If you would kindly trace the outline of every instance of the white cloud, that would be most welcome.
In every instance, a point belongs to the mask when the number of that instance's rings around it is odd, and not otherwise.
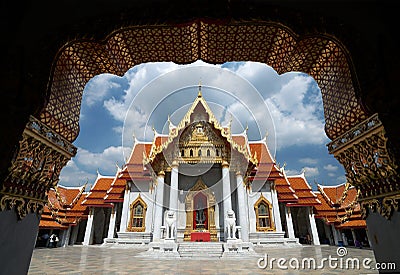
[[[319,171],[318,167],[304,167],[305,175],[307,177],[314,177],[319,175]]]
[[[328,173],[327,175],[330,177],[333,177],[337,174],[333,173]]]
[[[268,106],[275,124],[277,144],[278,149],[294,145],[319,144],[323,144],[328,140],[324,131],[324,121],[318,115],[322,103],[313,98],[305,103],[305,95],[311,84],[311,77],[295,76],[287,84],[283,85],[281,91],[266,100]]]
[[[112,146],[107,148],[102,152],[98,153],[94,153],[89,151],[85,149],[79,148],[77,154],[74,158],[74,160],[79,166],[85,170],[89,171],[93,171],[93,173],[96,173],[97,168],[101,174],[110,175],[115,174],[116,170],[116,164],[121,166],[125,163],[124,154],[125,152],[125,157],[129,157],[130,148],[120,146],[116,147]]]
[[[297,170],[289,169],[285,169],[285,174],[288,176],[293,176],[298,175],[301,173]]]
[[[298,160],[300,163],[311,165],[314,165],[318,163],[318,159],[312,158],[302,158]]]
[[[110,90],[111,89],[120,87],[120,84],[113,82],[112,79],[117,77],[117,76],[109,74],[104,74],[96,76],[90,80],[85,88],[84,94],[83,95],[83,99],[86,104],[86,105],[90,107],[94,105],[95,103],[100,102],[106,97]]]
[[[337,171],[339,167],[331,164],[330,164],[323,166],[324,169],[330,172],[332,172]]]
[[[72,158],[67,164],[61,171],[60,175],[60,179],[59,183],[64,186],[74,187],[81,186],[85,183],[87,182],[91,183],[92,181],[93,183],[96,178],[96,174],[95,170],[94,173],[90,173],[86,172],[76,165],[76,164]]]

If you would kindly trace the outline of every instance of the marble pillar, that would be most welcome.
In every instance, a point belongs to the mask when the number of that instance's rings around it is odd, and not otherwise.
[[[175,212],[175,217],[177,217],[178,203],[178,163],[177,161],[173,161],[172,165],[171,176],[170,195],[170,201],[169,210],[171,210]]]
[[[228,162],[224,161],[222,163],[222,181],[223,187],[222,185],[223,197],[223,208],[224,218],[226,215],[227,211],[232,209],[231,194],[230,181],[230,177],[229,166]]]
[[[86,246],[91,244],[93,240],[93,226],[94,208],[90,206],[89,213],[86,227],[85,234],[83,244],[83,245],[87,245]]]
[[[110,218],[108,232],[107,238],[114,238],[115,228],[116,219],[117,213],[117,207],[115,204],[111,210],[111,213]]]
[[[119,231],[122,232],[126,232],[130,210],[130,205],[129,205],[131,189],[131,184],[132,183],[128,182],[125,189],[123,205],[121,218],[120,229]]]
[[[273,210],[274,220],[277,233],[278,232],[282,232],[282,226],[279,208],[278,198],[277,193],[275,186],[275,183],[273,183],[270,188],[271,192],[271,197]]]
[[[308,207],[308,213],[309,223],[311,231],[313,244],[316,245],[320,245],[319,236],[318,237],[318,232],[312,207]]]
[[[295,238],[294,228],[293,226],[293,222],[292,218],[291,211],[290,207],[289,207],[285,205],[284,207],[285,211],[286,220],[288,233],[288,238]]]
[[[237,186],[238,204],[238,208],[239,224],[241,228],[241,232],[242,240],[246,242],[250,241],[249,240],[249,224],[248,217],[247,200],[247,196],[245,188],[243,181],[243,177],[240,172],[237,172],[236,175]]]
[[[163,216],[164,186],[164,179],[165,175],[164,171],[160,171],[158,174],[157,180],[156,193],[156,200],[154,212],[154,219],[153,240],[158,242],[161,238],[161,227],[163,223]]]

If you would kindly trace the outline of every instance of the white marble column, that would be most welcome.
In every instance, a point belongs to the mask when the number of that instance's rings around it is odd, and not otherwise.
[[[329,244],[332,245],[336,244],[335,243],[334,239],[332,239],[332,237],[333,233],[331,228],[324,222],[324,224],[325,232],[329,240]],[[332,235],[331,233],[332,231]]]
[[[71,232],[71,226],[70,224],[67,230],[64,230],[61,242],[61,246],[64,247],[68,246]]]
[[[344,246],[348,246],[348,243],[347,238],[344,232],[341,232],[343,242]]]
[[[338,245],[339,240],[338,235],[338,233],[335,227],[334,228],[334,224],[331,224],[331,229],[333,234],[334,242],[335,245]]]
[[[131,189],[131,183],[127,183],[124,195],[124,198],[122,212],[120,226],[120,232],[126,232],[127,225],[129,216],[130,209],[128,208],[130,207],[129,204]]]
[[[282,232],[282,226],[279,208],[278,198],[277,193],[275,186],[275,183],[272,183],[270,188],[271,192],[271,197],[273,210],[274,220],[277,233],[278,232]]]
[[[228,210],[232,209],[231,194],[230,181],[229,166],[228,162],[224,161],[222,163],[222,181],[223,187],[222,185],[223,197],[223,207],[224,219]]]
[[[83,244],[84,245],[89,245],[92,243],[93,239],[93,233],[94,229],[93,226],[94,208],[90,206],[89,213],[86,227],[85,234]]]
[[[77,225],[73,226],[72,231],[71,237],[69,243],[69,245],[74,245],[77,239],[77,238],[79,231],[79,224],[81,223],[80,221]]]
[[[172,164],[171,176],[170,195],[170,201],[169,210],[175,211],[176,214],[175,215],[177,218],[178,202],[178,162],[174,160]]]
[[[165,175],[164,171],[160,171],[158,174],[157,180],[156,193],[156,202],[154,211],[155,211],[153,238],[154,241],[159,241],[161,238],[161,227],[163,223],[163,206],[164,186],[164,179]]]
[[[314,215],[312,206],[309,206],[308,209],[309,216],[308,214],[309,219],[309,223],[311,231],[313,243],[315,245],[320,245],[320,243],[317,228]]]
[[[238,204],[239,224],[241,227],[241,232],[242,240],[246,242],[250,241],[249,240],[249,223],[248,219],[247,200],[247,195],[243,181],[243,177],[240,172],[237,172],[236,175],[237,186]]]
[[[290,207],[289,207],[285,205],[284,207],[285,211],[286,221],[288,233],[288,238],[295,238],[294,228],[293,226],[293,222],[292,218],[291,211]]]
[[[108,232],[107,238],[114,238],[115,225],[116,221],[116,213],[117,207],[114,203],[113,209],[112,207],[110,218]]]
[[[353,244],[355,247],[356,239],[356,235],[354,229],[351,229],[351,231],[353,239]]]

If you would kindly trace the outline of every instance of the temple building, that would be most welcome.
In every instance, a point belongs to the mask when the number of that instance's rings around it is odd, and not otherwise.
[[[199,93],[179,124],[174,126],[169,119],[169,134],[160,134],[156,132],[151,142],[135,140],[131,154],[125,165],[118,168],[114,176],[104,176],[99,173],[89,192],[83,196],[81,191],[73,200],[57,206],[61,210],[67,204],[68,214],[78,202],[84,211],[80,217],[84,226],[84,236],[71,238],[70,244],[76,243],[79,238],[84,245],[105,243],[111,245],[130,244],[151,246],[166,241],[180,245],[186,242],[211,242],[226,243],[239,240],[248,245],[296,245],[307,244],[356,245],[355,239],[364,242],[366,225],[361,216],[355,189],[346,184],[334,187],[318,186],[319,192],[314,192],[303,174],[288,177],[283,167],[279,167],[269,151],[266,137],[257,141],[250,141],[247,136],[247,129],[242,133],[232,134],[230,125],[221,126],[206,102],[199,86]],[[71,223],[62,222],[53,212],[45,211],[41,223],[41,228],[46,229],[44,220],[53,217],[60,226],[60,232],[70,230]],[[49,193],[49,209],[54,207],[54,199],[60,199],[58,193],[65,189],[60,187]]]
[[[44,208],[39,225],[38,237],[36,244],[37,247],[41,247],[48,246],[48,236],[54,233],[59,236],[60,241],[57,246],[62,246],[73,245],[77,243],[81,243],[85,234],[86,222],[88,214],[88,208],[82,204],[86,196],[85,189],[86,185],[79,187],[66,187],[59,185],[54,189],[50,189],[48,193],[48,201]]]

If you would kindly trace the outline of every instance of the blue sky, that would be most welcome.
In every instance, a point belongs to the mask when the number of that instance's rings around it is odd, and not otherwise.
[[[324,132],[324,119],[321,93],[315,81],[307,75],[293,72],[279,75],[270,67],[260,63],[248,62],[226,63],[222,65],[212,65],[199,61],[189,65],[179,65],[172,63],[150,63],[138,65],[131,69],[122,77],[106,74],[96,76],[86,84],[82,101],[80,121],[80,133],[74,144],[78,149],[78,153],[61,172],[59,184],[66,186],[79,186],[86,182],[93,183],[98,171],[104,175],[115,175],[117,165],[122,166],[133,145],[133,134],[141,140],[153,138],[152,126],[159,132],[165,132],[167,117],[171,115],[171,121],[177,124],[197,95],[197,85],[200,80],[203,86],[203,95],[222,124],[226,124],[232,116],[235,132],[241,132],[248,125],[250,139],[258,139],[268,131],[268,143],[275,155],[277,163],[282,165],[286,162],[285,170],[288,175],[300,174],[303,169],[309,183],[315,189],[315,182],[326,185],[335,185],[345,182],[344,170],[334,157],[328,154],[326,145],[329,141]],[[242,104],[236,104],[235,100],[240,100]],[[241,106],[248,106],[247,111]],[[232,81],[226,79],[237,79]]]

